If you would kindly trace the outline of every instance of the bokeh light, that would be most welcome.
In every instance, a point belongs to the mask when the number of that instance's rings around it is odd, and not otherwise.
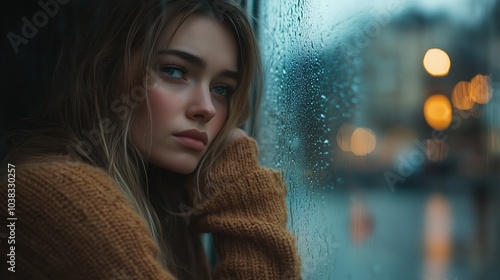
[[[446,76],[449,72],[451,64],[450,58],[446,52],[442,50],[437,48],[432,48],[434,49],[429,49],[426,53],[424,57],[423,62],[424,67],[429,74],[433,76]]]
[[[345,152],[350,152],[351,150],[351,136],[353,132],[356,128],[353,126],[349,124],[344,124],[339,130],[337,133],[337,142],[341,150]]]
[[[472,109],[475,103],[475,102],[470,93],[469,88],[469,83],[465,81],[461,81],[456,84],[456,85],[453,90],[452,95],[452,102],[455,108],[462,110],[468,110]]]
[[[376,143],[376,137],[374,133],[370,129],[364,128],[358,128],[353,131],[351,138],[351,152],[358,156],[364,156],[370,153],[375,149]]]
[[[482,75],[477,75],[470,81],[469,86],[469,91],[472,99],[478,103],[480,104],[484,104],[488,103],[491,98],[491,93],[492,91],[489,86],[488,76]]]
[[[429,97],[426,101],[424,105],[424,115],[425,119],[429,126],[437,130],[443,130],[449,127],[452,119],[452,111],[451,104],[448,98],[443,95],[437,94]]]

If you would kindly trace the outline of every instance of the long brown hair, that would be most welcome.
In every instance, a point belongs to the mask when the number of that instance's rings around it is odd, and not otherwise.
[[[64,154],[106,170],[115,181],[136,211],[147,222],[152,237],[160,249],[159,261],[175,275],[176,267],[172,255],[162,235],[160,218],[152,205],[148,191],[148,163],[131,139],[130,130],[135,116],[133,111],[142,102],[147,102],[147,92],[151,84],[148,73],[154,66],[157,44],[164,28],[173,24],[180,24],[192,14],[202,14],[218,20],[233,32],[239,47],[238,63],[239,83],[229,102],[229,110],[224,127],[214,140],[195,171],[196,177],[205,172],[210,172],[210,167],[220,153],[230,132],[239,125],[246,121],[250,113],[250,93],[260,95],[261,67],[258,47],[251,23],[243,9],[235,2],[228,0],[127,0],[123,1],[99,1],[85,20],[85,26],[75,31],[74,37],[61,55],[54,74],[53,88],[33,130],[27,132],[22,140],[10,150],[5,161],[22,163],[42,159],[47,153]],[[173,22],[173,17],[182,14],[181,22]],[[139,55],[139,68],[131,59]]]

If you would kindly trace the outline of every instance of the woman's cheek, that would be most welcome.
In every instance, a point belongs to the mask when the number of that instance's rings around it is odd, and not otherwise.
[[[216,129],[216,134],[218,134],[222,128],[225,122],[227,115],[227,106],[225,105],[218,109],[216,114],[215,119],[216,125],[215,123]]]
[[[149,95],[150,103],[152,114],[154,120],[158,120],[165,119],[164,117],[171,113],[173,108],[179,105],[169,93],[159,86],[155,86],[154,88],[150,90]]]

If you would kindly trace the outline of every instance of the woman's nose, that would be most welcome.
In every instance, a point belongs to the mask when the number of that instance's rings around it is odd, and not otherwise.
[[[200,85],[196,89],[192,94],[187,112],[187,114],[190,119],[207,122],[211,120],[216,114],[216,109],[212,101],[211,93],[209,87]]]

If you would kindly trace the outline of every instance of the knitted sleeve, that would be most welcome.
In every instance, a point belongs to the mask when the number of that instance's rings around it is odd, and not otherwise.
[[[16,169],[15,199],[15,272],[7,272],[6,279],[174,279],[156,260],[157,248],[151,239],[144,221],[135,213],[112,179],[102,170],[86,164],[67,161],[30,164]],[[7,207],[5,203],[0,203],[0,215],[2,220],[6,222]],[[1,198],[6,198],[7,187],[3,181],[0,185]]]
[[[255,141],[250,138],[242,138],[226,147],[221,157],[214,165],[211,174],[203,188],[203,199],[194,200],[189,222],[199,231],[212,233],[215,247],[220,261],[213,272],[213,279],[301,279],[300,270],[300,260],[296,247],[296,239],[286,228],[287,216],[285,199],[287,192],[281,174],[273,170],[259,167],[257,159],[257,147]]]

